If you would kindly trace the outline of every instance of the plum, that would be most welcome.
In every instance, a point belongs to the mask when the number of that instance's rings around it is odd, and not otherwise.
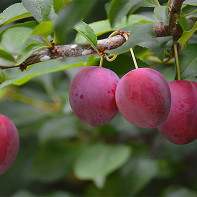
[[[117,106],[115,100],[115,93],[119,78],[114,72],[108,69],[102,67],[94,66],[89,66],[80,70],[74,77],[71,82],[69,90],[69,99],[71,107],[74,112],[79,119],[93,126],[99,126],[104,124],[108,122],[115,116],[118,111]]]
[[[10,119],[5,116],[1,115],[0,116],[0,175],[4,174],[13,164],[17,156],[19,148],[19,137],[18,132],[15,126]]]
[[[158,127],[159,132],[167,139],[171,142],[175,144],[180,144],[178,145],[186,144],[191,142],[197,138],[197,83],[189,81],[179,80],[168,83],[171,91],[171,97],[172,99],[170,112],[166,120],[160,125]]]
[[[119,110],[126,120],[138,127],[148,128],[155,127],[163,122],[167,117],[170,110],[171,96],[169,86],[165,79],[160,73],[153,69],[147,68],[139,68],[129,72],[121,78],[118,84],[116,91],[116,102]]]

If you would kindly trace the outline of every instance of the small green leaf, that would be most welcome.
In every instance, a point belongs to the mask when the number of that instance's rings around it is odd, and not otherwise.
[[[5,75],[2,69],[0,69],[0,83],[4,82],[5,80]],[[2,97],[2,93],[0,89],[0,99]]]
[[[2,44],[5,48],[5,49],[14,54],[18,54],[21,53],[25,46],[25,44],[30,36],[32,32],[32,29],[27,27],[14,27],[5,31],[2,36]]]
[[[185,196],[190,197],[196,197],[197,195],[197,193],[196,192],[182,186],[181,187],[175,186],[170,186],[166,188],[163,193],[162,197],[187,197]]]
[[[182,3],[192,5],[194,6],[197,6],[197,1],[195,0],[186,0]]]
[[[131,151],[131,150],[128,146],[124,145],[116,145],[112,146],[104,144],[93,144],[86,146],[81,152],[75,163],[74,167],[74,171],[77,177],[81,179],[88,180],[93,180],[98,184],[102,185],[103,179],[113,171],[117,169],[123,165],[129,158]]]
[[[44,21],[42,22],[35,27],[31,35],[32,36],[38,35],[41,36],[46,37],[52,33],[53,31],[53,23],[49,21]]]
[[[166,24],[167,25],[169,25],[169,21],[168,8],[167,6],[156,6],[154,10],[154,14],[156,19],[160,22],[162,22]]]
[[[98,51],[97,48],[97,37],[95,33],[90,26],[85,23],[81,21],[81,22],[77,24],[74,28],[76,30],[83,36],[84,36],[95,50]]]
[[[15,64],[15,60],[13,56],[8,52],[2,49],[0,49],[0,65],[3,66],[13,66]]]
[[[186,44],[193,34],[196,32],[197,28],[197,22],[196,22],[192,29],[188,31],[184,31],[182,36],[181,37],[178,41],[178,43],[182,44],[183,45],[182,48],[184,48]]]
[[[49,15],[51,11],[53,3],[53,0],[35,0],[37,1],[33,0],[22,0],[22,2],[24,6],[32,15],[39,23],[43,21],[49,20],[48,19]]]
[[[139,0],[112,0],[111,4],[110,5],[109,13],[108,14],[108,18],[112,27],[121,21],[122,18],[127,15],[127,14],[131,9],[133,7],[137,4],[140,3]]]
[[[9,7],[3,11],[4,12],[0,14],[0,27],[9,23],[25,18],[31,17],[32,15],[26,10],[22,4],[23,3],[18,3],[14,4]]]
[[[56,13],[58,13],[61,8],[62,8],[70,2],[72,0],[53,0],[53,6]]]
[[[74,1],[73,1],[63,8],[62,8],[58,14],[57,20],[56,20],[55,24],[56,42],[59,44],[65,44],[67,37],[67,33],[71,30],[74,25],[89,13],[95,4],[97,0],[90,0],[92,1],[86,0],[76,0]]]

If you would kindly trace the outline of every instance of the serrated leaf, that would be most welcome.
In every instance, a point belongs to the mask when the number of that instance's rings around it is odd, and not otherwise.
[[[66,58],[66,60],[65,61],[57,60],[53,60],[42,62],[28,66],[28,68],[24,71],[22,72],[18,69],[14,71],[16,72],[10,73],[6,72],[6,77],[8,80],[4,82],[0,85],[0,88],[4,87],[11,84],[20,85],[25,83],[31,79],[37,76],[48,73],[55,72],[63,70],[74,67],[80,66],[84,66],[88,58],[88,56],[83,56],[85,57]]]
[[[33,0],[22,0],[22,2],[24,6],[32,15],[39,23],[43,21],[49,20],[48,19],[49,15],[51,11],[53,3],[53,0],[35,0],[37,1]]]
[[[0,65],[3,66],[13,66],[15,64],[15,60],[13,56],[8,52],[2,49],[0,49]]]
[[[41,36],[46,37],[52,33],[53,31],[53,23],[50,21],[44,21],[42,22],[35,27],[31,35],[32,36],[38,35]]]
[[[10,23],[21,19],[30,17],[32,16],[25,8],[22,3],[17,3],[15,4],[14,4],[9,7],[3,11],[4,12],[0,14],[0,27]]]
[[[156,19],[160,22],[162,22],[167,25],[169,25],[169,21],[168,8],[167,6],[156,6],[154,10],[154,14]]]
[[[90,0],[92,1],[86,0],[82,0],[84,1],[79,0],[75,0],[70,3],[62,9],[61,9],[59,13],[56,21],[55,24],[56,42],[59,44],[65,44],[67,36],[67,33],[71,30],[74,25],[89,13],[95,4],[97,0]]]
[[[192,29],[189,31],[184,31],[182,36],[181,37],[178,41],[178,43],[182,44],[183,45],[182,48],[184,48],[186,44],[193,34],[196,32],[197,28],[197,22],[196,22]]]
[[[104,178],[112,172],[122,166],[128,159],[130,155],[131,151],[131,150],[128,146],[124,145],[114,145],[114,146],[103,144],[92,144],[87,146],[83,149],[78,157],[74,166],[74,171],[77,177],[81,179],[88,180],[93,180],[98,183],[98,180]]]
[[[112,27],[121,21],[122,18],[127,15],[127,14],[131,9],[133,7],[137,4],[140,3],[139,0],[112,0],[110,6],[109,12],[108,14],[108,18]]]
[[[86,24],[87,23],[81,21],[81,22],[77,24],[74,28],[76,30],[83,36],[84,36],[95,50],[98,51],[97,48],[97,37],[95,33],[90,26]]]
[[[53,6],[56,13],[58,13],[61,8],[62,8],[70,2],[72,0],[53,0]]]
[[[111,27],[110,22],[107,20],[105,20],[94,22],[88,25],[93,29],[93,30],[97,36],[99,36],[108,32],[118,30],[116,29],[121,29],[134,24],[139,23],[151,23],[153,22],[152,19],[149,18],[145,16],[141,15],[134,14],[128,17],[124,17],[119,24],[113,27]],[[78,34],[77,35],[75,41],[77,43],[81,43],[86,41],[86,40],[82,35]]]
[[[187,4],[197,6],[197,1],[195,0],[186,0],[182,3]]]
[[[2,36],[2,44],[6,50],[8,50],[10,53],[17,54],[21,53],[25,46],[25,44],[30,36],[32,32],[32,29],[27,27],[14,27],[5,31]]]

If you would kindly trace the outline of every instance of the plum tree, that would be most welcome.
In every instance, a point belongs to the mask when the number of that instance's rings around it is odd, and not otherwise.
[[[102,67],[94,66],[90,66],[82,69],[78,72],[72,80],[70,85],[69,94],[69,98],[71,107],[78,118],[91,125],[92,126],[99,126],[104,124],[111,120],[116,114],[118,110],[115,100],[115,92],[119,79],[119,77],[112,71],[108,69]]]
[[[171,142],[177,144],[186,144],[191,142],[197,138],[197,83],[189,81],[179,80],[175,81],[173,81],[169,83],[169,85],[171,92],[172,99],[170,112],[166,120],[160,125],[158,127],[159,132],[167,139]]]
[[[131,123],[137,126],[146,128],[155,127],[163,122],[166,118],[170,110],[171,97],[170,92],[169,86],[167,82],[163,76],[158,72],[152,69],[146,68],[140,68],[131,71],[122,77],[118,84],[116,91],[116,101],[118,108],[123,116]]]
[[[0,116],[0,175],[4,174],[13,164],[17,156],[19,148],[19,139],[18,132],[15,126],[11,120],[5,116],[1,115]]]

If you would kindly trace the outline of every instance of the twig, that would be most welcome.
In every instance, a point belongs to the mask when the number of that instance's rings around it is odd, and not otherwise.
[[[75,57],[89,55],[93,54],[97,54],[97,52],[94,48],[93,49],[89,43],[84,43],[80,44],[73,44],[69,45],[53,46],[54,47],[44,49],[36,52],[32,55],[20,65],[7,67],[5,66],[0,66],[1,69],[6,69],[18,67],[23,71],[24,70],[30,65],[33,64],[52,59],[62,59],[66,57]],[[180,15],[180,11],[184,0],[173,0],[172,9],[171,7],[170,15],[170,19],[169,26],[166,25],[162,23],[158,23],[154,24],[153,28],[157,37],[173,36],[174,43],[177,43],[177,40],[181,37],[182,33],[182,30],[180,26],[177,22],[175,15]],[[100,53],[101,51],[101,55],[105,50],[110,50],[115,49],[119,47],[123,44],[124,44],[126,40],[120,30],[120,35],[116,35],[116,36],[101,40],[98,40],[97,48]],[[130,35],[129,31],[124,33],[126,33]]]

